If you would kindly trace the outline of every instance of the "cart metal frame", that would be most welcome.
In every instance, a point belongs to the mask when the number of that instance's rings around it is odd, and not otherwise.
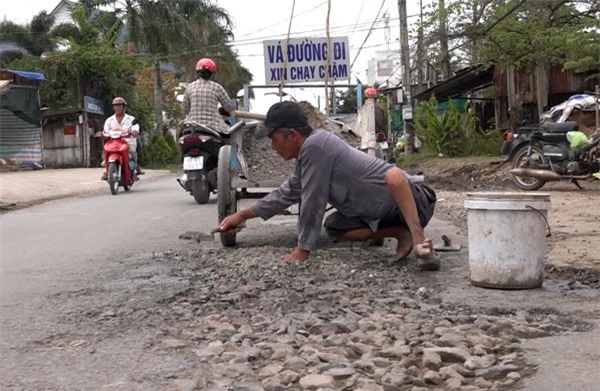
[[[238,202],[243,199],[258,199],[263,197],[268,194],[271,190],[280,186],[282,181],[269,181],[259,182],[248,179],[248,170],[246,162],[242,152],[242,145],[244,132],[255,129],[259,122],[248,122],[240,121],[233,126],[230,130],[230,141],[228,145],[222,146],[219,152],[217,174],[217,180],[218,184],[217,195],[218,221],[219,223],[227,216],[237,212],[238,208]],[[233,231],[220,234],[221,243],[227,247],[233,247],[236,243],[236,232]],[[266,191],[257,191],[249,192],[248,189],[269,189]],[[285,215],[291,215],[291,212],[286,211]]]

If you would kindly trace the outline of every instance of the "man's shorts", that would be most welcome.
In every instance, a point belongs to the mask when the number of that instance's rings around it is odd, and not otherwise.
[[[325,219],[324,226],[329,237],[335,242],[347,232],[359,229],[370,228],[369,224],[360,217],[349,217],[344,215],[337,210]],[[410,184],[412,190],[421,225],[424,229],[434,214],[436,199],[436,194],[433,189],[423,184],[414,184]],[[408,228],[408,226],[397,205],[380,220],[378,228],[401,227]]]

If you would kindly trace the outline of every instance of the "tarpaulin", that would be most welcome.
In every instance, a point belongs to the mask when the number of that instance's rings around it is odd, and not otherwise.
[[[47,80],[44,75],[44,74],[36,72],[17,70],[12,70],[4,69],[4,71],[12,73],[21,77],[24,78],[37,81],[45,81]]]

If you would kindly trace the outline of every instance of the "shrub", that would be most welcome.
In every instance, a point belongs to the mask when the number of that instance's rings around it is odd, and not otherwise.
[[[178,147],[173,137],[169,134],[164,135],[160,134],[153,137],[150,143],[146,148],[143,154],[144,160],[143,164],[151,166],[156,165],[162,165],[175,164],[179,163],[179,154]]]
[[[455,102],[450,100],[448,109],[442,112],[438,112],[438,103],[433,95],[429,100],[421,103],[415,111],[415,126],[417,133],[425,142],[427,148],[437,153],[441,153],[449,157],[498,154],[502,143],[502,133],[495,131],[487,133],[482,131],[476,115],[472,112],[461,112]]]

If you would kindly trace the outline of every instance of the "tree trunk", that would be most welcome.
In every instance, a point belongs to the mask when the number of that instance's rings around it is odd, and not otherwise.
[[[478,53],[477,55],[478,47],[478,38],[474,37],[473,37],[472,41],[471,50],[471,64],[469,65],[473,65],[477,63],[478,59]],[[472,5],[472,26],[476,26],[479,22],[477,12],[478,14],[478,5],[476,0],[473,0]]]
[[[154,65],[155,69],[154,97],[155,101],[155,112],[156,130],[156,134],[161,134],[163,127],[163,117],[162,112],[163,112],[162,89],[162,82],[159,63],[155,61]]]
[[[423,74],[424,67],[423,63],[424,51],[424,47],[423,24],[423,2],[424,1],[420,0],[420,15],[418,31],[417,68],[417,82],[418,86],[417,88],[418,92],[422,92],[425,88],[423,87],[424,77],[424,72]]]
[[[445,0],[439,0],[439,7],[440,19],[439,23],[440,45],[441,64],[442,70],[442,78],[445,80],[450,77],[450,56],[448,42],[447,19],[447,12],[445,6]]]

